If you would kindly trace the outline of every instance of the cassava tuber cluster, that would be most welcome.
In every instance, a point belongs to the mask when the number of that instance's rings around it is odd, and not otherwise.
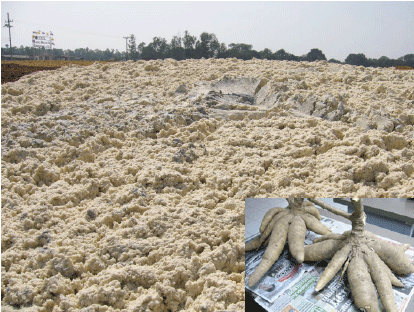
[[[404,284],[393,274],[402,275],[414,273],[414,266],[404,252],[409,248],[408,244],[398,246],[382,241],[374,234],[365,230],[365,221],[366,217],[360,199],[351,200],[355,209],[354,213],[350,214],[332,207],[321,201],[314,199],[305,202],[303,199],[288,199],[289,204],[287,208],[273,208],[268,211],[262,221],[260,229],[261,235],[246,245],[246,251],[255,249],[267,243],[268,246],[258,267],[249,279],[248,285],[252,287],[258,282],[279,257],[287,241],[290,253],[300,263],[307,261],[331,260],[318,281],[314,291],[319,291],[343,268],[342,274],[347,271],[348,280],[355,303],[357,307],[367,312],[379,312],[379,306],[377,292],[384,308],[388,312],[396,312],[397,310],[391,286],[404,287]],[[318,210],[312,203],[348,219],[352,221],[352,230],[339,234],[333,233],[319,221],[320,217]],[[304,246],[305,235],[307,228],[323,236],[315,239],[312,245]]]
[[[305,246],[305,261],[331,260],[318,281],[314,291],[320,291],[335,275],[342,268],[347,272],[348,280],[355,303],[357,307],[367,312],[379,312],[379,307],[376,290],[384,307],[387,312],[397,312],[397,307],[393,295],[392,286],[404,287],[403,283],[394,275],[392,271],[399,275],[406,275],[414,272],[414,266],[405,253],[409,245],[395,246],[389,243],[379,240],[377,236],[365,230],[365,215],[360,199],[352,200],[355,210],[353,214],[344,213],[317,200],[308,199],[322,207],[349,219],[352,223],[352,230],[340,234],[330,233],[315,239],[312,245]]]
[[[293,257],[301,264],[304,260],[304,245],[306,230],[309,229],[319,234],[326,234],[330,232],[330,229],[323,225],[319,220],[321,218],[317,209],[312,203],[306,202],[302,199],[288,199],[289,204],[287,208],[272,208],[267,212],[262,221],[260,228],[261,235],[247,244],[245,248],[247,251],[259,248],[263,244],[267,244],[268,246],[259,265],[253,274],[250,276],[248,284],[251,287],[255,285],[278,259],[288,240],[289,250]]]

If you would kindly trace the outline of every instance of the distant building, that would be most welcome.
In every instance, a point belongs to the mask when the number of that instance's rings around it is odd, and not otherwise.
[[[77,58],[73,56],[64,56],[58,55],[60,56],[52,56],[54,57],[53,60],[66,60],[64,61],[71,60],[82,60],[82,58]]]
[[[49,52],[45,52],[41,54],[34,56],[34,59],[37,60],[65,60],[63,61],[72,60],[82,60],[82,58],[77,58],[73,56],[55,55],[54,55]]]
[[[25,55],[14,55],[12,56],[12,60],[62,60],[66,61],[71,60],[83,60],[83,58],[78,58],[74,56],[70,56],[54,55],[49,52],[45,52],[41,54],[33,56]],[[1,54],[1,60],[10,60],[10,55],[5,55]]]
[[[35,55],[34,57],[34,60],[48,60],[53,59],[53,55],[50,54],[46,52],[39,55]]]
[[[51,52],[47,51],[44,52],[38,55],[35,55],[34,58],[36,60],[54,60],[56,56],[54,56]]]
[[[12,58],[12,60],[32,60],[34,59],[33,56],[25,55],[13,55]],[[1,58],[1,60],[11,60],[11,56],[9,55],[3,55],[2,53]]]

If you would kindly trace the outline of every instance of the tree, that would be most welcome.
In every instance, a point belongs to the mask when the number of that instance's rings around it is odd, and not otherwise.
[[[137,47],[137,50],[140,56],[140,58],[143,58],[142,54],[144,50],[145,46],[145,42],[141,42]]]
[[[330,58],[328,62],[330,63],[334,63],[341,64],[343,63],[338,60],[332,58],[331,59]]]
[[[109,49],[105,49],[107,50],[103,51],[103,60],[109,60],[113,58],[114,57],[113,54],[114,51],[113,48],[111,52]]]
[[[140,58],[143,59],[150,59],[155,58],[157,57],[156,52],[152,46],[145,46],[145,44],[143,41],[138,47],[139,52],[140,54]]]
[[[117,49],[114,54],[114,56],[117,61],[124,60],[126,55],[125,54],[127,53],[123,52],[119,52]]]
[[[217,54],[220,47],[220,44],[215,35],[215,34],[204,32],[200,35],[200,41],[199,39],[196,43],[196,58],[211,58],[216,57]]]
[[[259,52],[253,49],[252,44],[238,43],[230,43],[227,49],[226,44],[219,42],[214,34],[205,32],[201,33],[199,41],[186,30],[184,36],[177,35],[172,38],[168,45],[166,38],[154,37],[152,42],[147,45],[143,41],[137,46],[135,36],[131,33],[128,50],[129,59],[163,59],[169,57],[179,60],[190,58],[225,58],[234,57],[245,60],[249,60],[253,58],[277,60],[300,61],[307,61],[326,60],[325,56],[320,49],[313,49],[307,54],[300,56],[288,53],[283,48],[273,53],[270,49],[266,48]],[[55,56],[60,55],[71,56],[88,60],[107,60],[114,59],[118,60],[125,59],[126,53],[107,49],[104,52],[98,49],[80,48],[73,50],[75,51],[58,49],[48,50],[43,46],[38,48],[30,47],[26,47],[22,46],[13,48],[15,55],[27,55],[32,56],[39,55],[47,51]],[[379,67],[402,66],[409,66],[414,68],[414,54],[408,54],[397,59],[391,59],[385,56],[378,59],[370,59],[361,54],[349,54],[345,61],[346,64]],[[6,54],[10,53],[7,44],[5,48],[1,48],[2,54]],[[328,61],[332,63],[345,64],[333,58]]]
[[[53,55],[58,56],[64,56],[64,51],[61,49],[53,49],[52,52]],[[95,51],[99,52],[101,51],[97,49]]]
[[[182,38],[179,36],[174,36],[171,40],[171,44],[170,42],[171,49],[176,48],[182,47]]]
[[[185,57],[187,58],[191,58],[195,57],[195,44],[197,39],[195,36],[191,36],[187,30],[186,29],[183,39],[183,43],[185,51]]]
[[[404,64],[405,63],[404,65],[406,66],[410,66],[414,68],[414,54],[408,54],[403,57]]]
[[[171,39],[170,48],[170,57],[177,60],[181,60],[185,59],[185,50],[182,46],[182,38],[179,36],[175,36]]]
[[[322,52],[321,50],[317,49],[311,49],[311,50],[306,56],[305,60],[311,62],[319,60],[319,61],[324,60],[326,61],[326,57],[325,56]]]
[[[274,53],[273,58],[276,60],[283,60],[294,61],[298,61],[299,59],[300,58],[290,53],[287,53],[284,49],[280,49]]]
[[[271,50],[267,48],[265,48],[265,49],[259,52],[259,55],[261,59],[266,59],[270,60],[273,59],[273,54]]]
[[[129,59],[133,60],[137,60],[139,56],[137,50],[135,35],[131,34],[128,46],[129,50]]]
[[[377,61],[377,66],[382,67],[389,67],[393,66],[393,60],[391,60],[387,57],[385,56],[380,57]]]
[[[368,66],[368,61],[365,55],[361,53],[359,54],[349,54],[347,58],[345,59],[345,63],[347,64],[359,66]]]
[[[152,42],[150,43],[149,43],[146,47],[144,41],[139,44],[137,49],[140,55],[141,60],[142,59],[162,59],[166,58],[170,56],[170,46],[167,42],[166,39],[158,37],[154,37]]]
[[[33,47],[25,47],[24,50],[24,54],[26,55],[33,56],[34,54]]]
[[[102,59],[103,61],[103,52],[101,50],[97,49],[94,50],[90,52],[92,52],[92,59],[101,61]]]
[[[238,43],[240,44],[231,43],[230,45],[229,43],[229,48],[236,51],[241,52],[247,52],[251,51],[253,46],[250,44],[246,44]]]
[[[253,50],[252,49],[253,46],[249,44],[238,43],[238,44],[234,43],[230,43],[229,46],[228,53],[228,57],[233,57],[245,60],[253,59],[251,58],[256,57],[260,57],[260,55],[257,51]]]
[[[162,59],[168,57],[169,50],[169,46],[165,38],[155,37],[154,36],[153,40],[148,46],[152,51],[153,52],[155,57],[153,58]]]
[[[24,46],[22,45],[18,48],[16,48],[15,53],[17,55],[23,55],[24,53]]]
[[[287,54],[284,49],[281,49],[277,51],[274,54],[274,59],[277,60],[286,60],[288,56],[288,52]]]
[[[228,56],[229,54],[225,44],[223,43],[221,43],[217,53],[217,58],[227,58],[230,56]]]

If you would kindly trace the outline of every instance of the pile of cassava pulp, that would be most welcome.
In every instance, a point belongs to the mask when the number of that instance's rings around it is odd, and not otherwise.
[[[414,71],[368,68],[317,62],[295,62],[256,60],[218,59],[177,61],[168,59],[163,61],[145,61],[63,67],[54,71],[38,72],[2,86],[2,237],[2,310],[9,311],[14,308],[30,311],[244,311],[244,198],[252,197],[414,197]]]

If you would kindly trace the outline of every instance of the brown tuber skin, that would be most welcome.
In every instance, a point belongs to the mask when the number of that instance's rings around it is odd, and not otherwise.
[[[414,272],[414,266],[404,252],[408,248],[406,244],[397,247],[378,239],[376,235],[364,230],[365,222],[365,215],[360,200],[353,200],[355,212],[351,215],[341,211],[337,213],[333,207],[314,199],[308,199],[313,203],[349,219],[352,221],[352,230],[346,232],[341,235],[335,234],[328,234],[316,239],[312,245],[305,246],[305,260],[323,260],[332,258],[317,284],[315,290],[319,291],[327,284],[345,263],[344,268],[348,273],[348,279],[353,297],[357,307],[366,311],[378,311],[378,301],[376,297],[375,287],[386,312],[396,312],[397,310],[391,286],[404,287],[403,283],[393,274],[391,270],[400,275],[405,275]]]
[[[288,199],[289,205],[287,208],[273,208],[268,211],[264,217],[260,229],[261,235],[252,241],[245,245],[245,250],[247,251],[259,248],[266,240],[270,234],[270,237],[267,248],[259,265],[249,279],[248,285],[251,287],[255,285],[278,259],[285,246],[287,240],[291,254],[299,263],[303,262],[305,258],[304,243],[306,230],[309,229],[321,234],[327,234],[331,230],[319,222],[320,216],[316,207],[311,203],[302,201],[304,199]]]

